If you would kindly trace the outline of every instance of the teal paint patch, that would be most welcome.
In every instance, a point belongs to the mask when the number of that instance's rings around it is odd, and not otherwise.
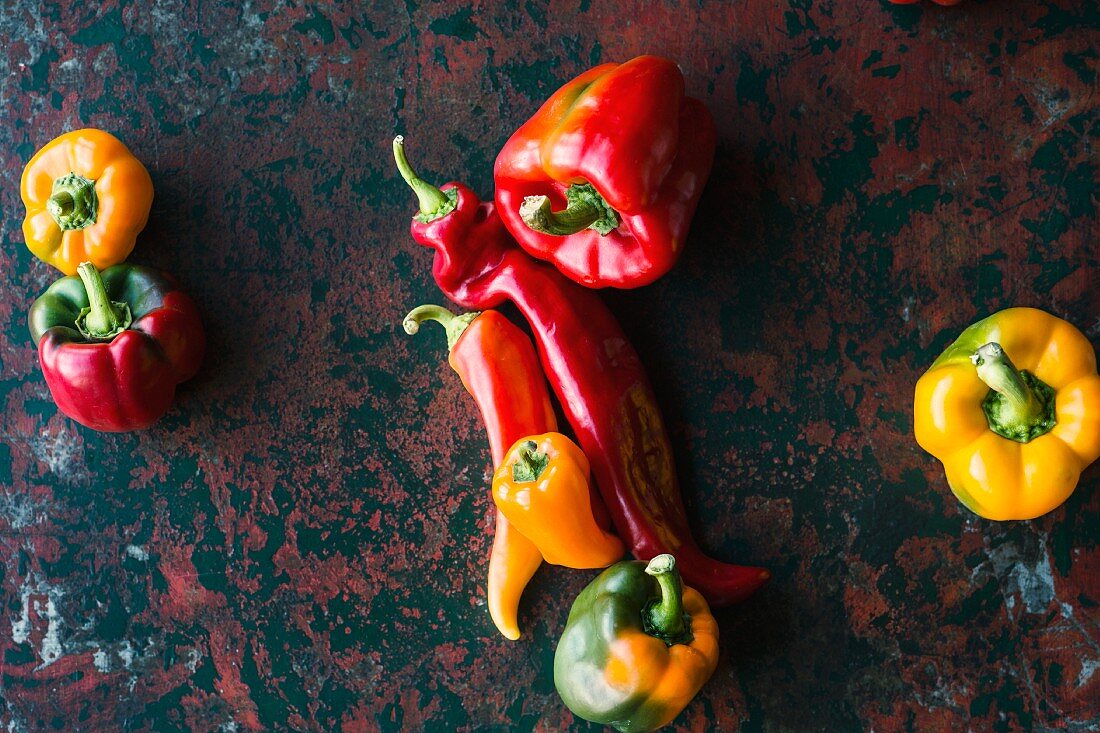
[[[1037,236],[1044,242],[1049,243],[1056,241],[1070,229],[1070,219],[1062,212],[1053,208],[1039,219],[1021,218],[1020,222],[1023,227]]]
[[[743,105],[750,104],[755,105],[759,111],[761,118],[767,123],[775,116],[775,107],[768,94],[767,87],[772,74],[772,69],[768,68],[755,69],[750,58],[744,58],[739,68],[739,72],[735,88],[738,102]]]
[[[1095,87],[1097,75],[1093,68],[1098,58],[1098,54],[1095,48],[1091,48],[1083,52],[1076,54],[1067,52],[1063,57],[1063,61],[1067,67],[1074,71],[1080,81],[1084,84],[1090,87]]]
[[[466,8],[456,12],[452,15],[435,19],[429,24],[428,29],[432,32],[440,35],[452,37],[465,41],[474,41],[482,31],[472,22],[473,8]]]
[[[71,35],[70,40],[78,45],[91,46],[97,46],[107,44],[119,44],[125,36],[125,31],[122,19],[122,6],[116,6],[106,12],[94,22]]]
[[[872,76],[877,77],[884,77],[890,79],[896,78],[901,68],[901,64],[896,64],[877,68],[872,71]]]
[[[920,143],[919,136],[920,128],[928,115],[928,111],[922,108],[917,116],[908,116],[894,121],[894,136],[895,144],[901,145],[906,150],[913,151],[918,149]]]
[[[293,26],[294,30],[304,35],[315,34],[322,43],[326,45],[331,44],[335,39],[335,31],[331,21],[315,7],[306,6],[307,18]]]
[[[49,86],[49,76],[51,65],[58,60],[59,56],[53,48],[45,48],[34,62],[26,67],[30,73],[20,80],[20,86],[25,92]]]
[[[832,151],[813,164],[818,177],[823,183],[822,205],[827,206],[838,203],[849,192],[857,195],[858,190],[873,176],[870,161],[879,153],[879,145],[871,116],[861,111],[856,113],[848,127],[849,137],[838,137],[831,140]]]
[[[861,65],[861,69],[866,70],[883,59],[883,53],[879,50],[873,50],[864,60]]]

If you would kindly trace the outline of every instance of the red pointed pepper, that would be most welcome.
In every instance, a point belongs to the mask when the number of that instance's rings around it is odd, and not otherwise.
[[[603,64],[564,84],[506,143],[495,163],[496,205],[504,224],[522,247],[533,256],[550,261],[569,278],[590,287],[631,288],[651,283],[670,269],[682,252],[689,225],[713,162],[717,134],[711,116],[700,100],[684,97],[684,79],[674,61],[654,56],[641,56],[622,64]]]
[[[147,428],[169,409],[177,384],[192,377],[200,366],[206,342],[198,313],[193,301],[167,276],[149,268],[127,264],[116,265],[99,273],[90,262],[78,266],[78,276],[67,276],[53,283],[32,305],[28,320],[32,337],[37,344],[42,369],[54,401],[63,413],[90,429],[115,432]]]
[[[726,605],[747,598],[769,578],[767,570],[723,563],[705,555],[692,538],[678,485],[669,439],[655,397],[638,356],[598,294],[569,281],[550,265],[530,259],[511,239],[491,203],[483,203],[462,183],[447,183],[439,190],[417,177],[406,160],[400,136],[394,142],[394,153],[403,176],[419,197],[420,209],[411,226],[413,239],[435,250],[433,278],[444,293],[460,305],[474,309],[493,308],[510,299],[531,325],[545,373],[592,468],[599,489],[617,532],[638,559],[647,561],[662,553],[676,554],[685,582],[699,590],[712,605]]]
[[[546,386],[546,381],[529,338],[501,314],[493,310],[456,316],[438,305],[417,306],[402,322],[407,333],[415,334],[424,320],[435,320],[446,328],[449,353],[448,362],[477,404],[485,424],[494,467],[499,466],[512,443],[530,434],[556,430],[556,419]],[[524,536],[497,509],[494,540],[489,561],[487,589],[487,605],[495,626],[509,640],[519,639],[518,610],[521,594],[544,559],[535,544]]]

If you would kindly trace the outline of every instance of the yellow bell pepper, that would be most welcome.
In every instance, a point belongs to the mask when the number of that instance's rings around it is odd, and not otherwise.
[[[1063,503],[1075,489],[1082,470],[1100,456],[1100,386],[1095,351],[1083,334],[1064,320],[1033,308],[1011,308],[990,316],[966,329],[918,381],[915,392],[914,429],[918,444],[943,462],[948,483],[957,498],[977,515],[994,520],[1031,519],[1051,511]]]
[[[137,235],[146,225],[153,197],[153,185],[148,171],[117,138],[99,129],[83,129],[61,135],[39,150],[24,169],[21,181],[21,196],[27,212],[23,224],[24,238],[30,250],[40,259],[69,275],[74,275],[80,263],[89,261],[100,271],[124,261],[134,247]]]

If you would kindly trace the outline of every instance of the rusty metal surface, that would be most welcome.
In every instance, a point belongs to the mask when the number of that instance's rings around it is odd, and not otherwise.
[[[593,574],[543,567],[520,609],[525,639],[511,644],[495,634],[483,602],[492,523],[488,452],[474,406],[447,365],[441,336],[405,337],[398,320],[414,304],[441,300],[430,276],[430,254],[407,237],[413,201],[391,167],[388,142],[400,130],[429,180],[462,179],[488,197],[494,156],[508,136],[558,84],[593,64],[651,52],[674,57],[719,124],[719,155],[680,265],[649,289],[606,295],[649,369],[670,426],[696,534],[716,556],[771,567],[775,579],[749,602],[718,612],[723,638],[719,670],[675,724],[683,730],[780,731],[1092,730],[1100,726],[1100,553],[1097,548],[1100,471],[1093,465],[1066,506],[1036,521],[998,524],[973,517],[948,492],[940,466],[911,439],[912,385],[940,351],[968,323],[1010,304],[1043,307],[1100,340],[1100,263],[1096,241],[1097,11],[1093,3],[968,0],[953,8],[868,2],[584,2],[566,5],[444,2],[323,6],[272,2],[0,3],[0,193],[4,295],[0,300],[0,725],[6,730],[556,730],[577,726],[552,689],[552,653],[571,600]],[[35,149],[57,134],[84,125],[112,130],[149,166],[157,190],[151,220],[131,259],[174,272],[199,302],[211,343],[205,365],[163,421],[142,434],[97,435],[58,415],[41,376],[23,314],[55,275],[21,244],[18,174]]]

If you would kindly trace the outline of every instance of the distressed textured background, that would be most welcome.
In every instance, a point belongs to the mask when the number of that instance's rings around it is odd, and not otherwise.
[[[1033,522],[993,524],[969,515],[949,494],[939,465],[911,439],[911,388],[921,372],[965,324],[1010,304],[1044,307],[1100,340],[1100,262],[1096,243],[1098,6],[1071,0],[967,0],[958,8],[819,1],[525,3],[521,11],[453,0],[361,8],[227,0],[49,4],[0,0],[0,200],[2,224],[0,323],[0,726],[5,730],[233,730],[561,729],[575,724],[552,689],[552,651],[571,599],[593,574],[543,568],[526,595],[518,644],[495,636],[483,602],[491,523],[488,453],[473,405],[446,364],[439,330],[408,339],[398,325],[408,307],[441,299],[429,276],[430,256],[406,235],[413,201],[389,163],[390,137],[405,131],[413,160],[432,181],[460,178],[488,196],[492,161],[505,139],[557,85],[593,64],[648,52],[674,56],[719,123],[719,155],[682,261],[667,278],[642,291],[606,294],[650,370],[672,431],[687,501],[702,543],[720,557],[770,566],[775,580],[752,600],[721,613],[721,666],[677,724],[694,731],[1095,730],[1100,724],[1099,469],[1094,465],[1064,508]],[[204,368],[163,421],[142,435],[98,435],[55,412],[23,322],[29,303],[56,276],[21,244],[18,175],[33,151],[58,133],[89,124],[116,132],[149,166],[157,191],[151,220],[132,258],[176,273],[200,304],[211,342]]]

